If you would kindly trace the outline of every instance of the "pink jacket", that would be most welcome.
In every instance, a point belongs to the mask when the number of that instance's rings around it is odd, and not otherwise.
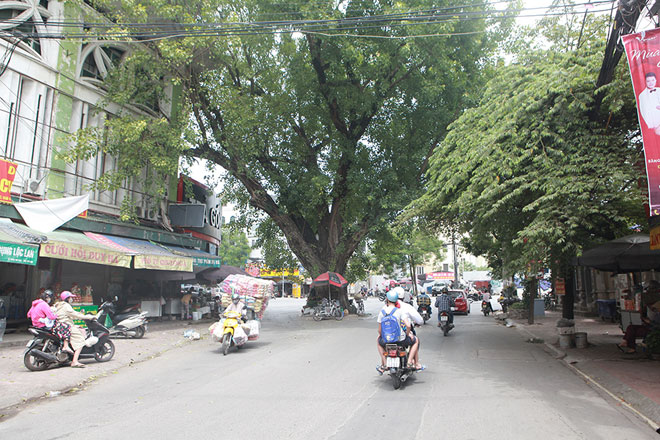
[[[58,318],[52,311],[48,304],[44,300],[40,299],[33,300],[32,306],[28,312],[26,317],[31,318],[33,326],[40,328],[46,325],[38,320],[45,317],[54,320]]]

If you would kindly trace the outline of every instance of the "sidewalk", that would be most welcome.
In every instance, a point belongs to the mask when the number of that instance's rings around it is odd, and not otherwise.
[[[94,382],[97,378],[111,374],[116,374],[135,363],[144,361],[158,356],[167,351],[188,343],[208,343],[208,328],[214,320],[207,320],[197,321],[174,321],[150,322],[144,338],[136,339],[112,338],[116,349],[114,358],[105,363],[99,363],[92,359],[80,360],[88,367],[81,369],[64,367],[51,369],[40,372],[30,372],[23,364],[23,349],[32,336],[26,332],[5,334],[0,345],[0,401],[0,420],[18,411],[23,403],[77,391]],[[200,333],[202,340],[195,341],[184,338],[183,334],[186,329],[194,329]]]
[[[546,317],[535,317],[535,324],[529,325],[526,320],[514,320],[516,327],[527,339],[532,338],[542,339],[549,351],[586,380],[612,397],[644,419],[657,431],[660,426],[660,361],[650,359],[638,350],[638,354],[632,355],[623,354],[615,345],[621,341],[623,334],[617,323],[604,322],[597,317],[575,317],[575,332],[586,332],[589,345],[587,348],[573,348],[563,349],[559,347],[556,323],[561,317],[561,312],[546,312]]]

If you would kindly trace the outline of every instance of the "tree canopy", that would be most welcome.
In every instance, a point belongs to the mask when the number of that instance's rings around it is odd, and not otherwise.
[[[474,99],[481,75],[511,21],[492,22],[479,18],[463,19],[472,9],[484,11],[489,5],[464,6],[461,0],[349,1],[340,3],[311,1],[293,3],[268,0],[164,2],[160,0],[90,0],[118,25],[106,35],[132,34],[149,49],[135,52],[126,61],[151,72],[157,67],[180,91],[181,113],[190,117],[184,131],[185,145],[175,153],[203,159],[226,170],[231,178],[226,190],[241,207],[260,210],[281,230],[291,251],[313,276],[327,270],[343,272],[355,251],[374,228],[390,221],[411,201],[421,194],[423,175],[430,152],[445,138],[447,127]],[[252,32],[226,32],[220,37],[200,31],[235,23],[261,22],[275,18],[295,20],[335,20],[317,26],[316,30],[293,33],[297,25],[255,25]],[[118,84],[109,88],[109,99],[129,102],[145,84],[133,80],[135,70],[120,70],[110,79]],[[432,9],[440,12],[437,20],[392,21],[388,16]],[[163,22],[177,38],[149,39],[148,30],[163,29]],[[114,149],[133,149],[129,143],[115,142]],[[150,136],[144,125],[136,137]],[[435,35],[430,37],[406,38],[413,35]],[[198,36],[185,36],[196,30]]]
[[[487,256],[491,267],[501,274],[534,273],[544,267],[558,268],[565,265],[587,245],[624,234],[633,226],[643,222],[644,194],[638,183],[643,176],[639,166],[641,147],[634,100],[626,66],[622,65],[613,83],[597,90],[595,85],[602,58],[605,36],[594,30],[607,28],[595,19],[589,19],[580,33],[580,23],[544,22],[540,28],[550,44],[549,49],[525,48],[519,39],[514,45],[518,50],[515,63],[499,66],[487,84],[482,98],[476,107],[467,111],[451,126],[447,136],[434,152],[428,174],[429,182],[427,193],[413,204],[412,213],[425,215],[440,227],[454,227],[469,234],[464,243],[470,253]]]
[[[244,267],[250,253],[251,249],[245,232],[238,229],[226,226],[223,226],[222,231],[222,238],[220,246],[220,255],[222,258],[222,264],[239,267]]]

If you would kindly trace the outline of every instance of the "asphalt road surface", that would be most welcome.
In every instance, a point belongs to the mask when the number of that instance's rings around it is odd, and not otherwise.
[[[0,423],[0,438],[80,439],[155,438],[284,439],[524,439],[655,439],[659,437],[646,424],[595,390],[543,350],[543,344],[528,344],[516,329],[497,325],[492,318],[481,315],[475,302],[472,315],[455,317],[456,328],[445,338],[435,325],[435,319],[417,330],[422,342],[420,359],[428,369],[411,377],[400,390],[394,390],[390,377],[377,375],[375,368],[379,361],[375,345],[377,330],[375,315],[383,304],[372,298],[365,303],[371,317],[317,322],[299,316],[303,300],[277,299],[271,302],[264,320],[260,339],[222,356],[220,345],[206,338],[160,356],[116,371],[80,391],[26,406],[22,411]]]

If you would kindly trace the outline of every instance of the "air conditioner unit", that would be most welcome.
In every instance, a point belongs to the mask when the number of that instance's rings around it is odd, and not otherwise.
[[[146,218],[150,219],[148,220],[157,221],[158,219],[159,213],[157,208],[150,208],[152,209],[148,209],[146,213]]]
[[[23,193],[26,193],[38,195],[43,195],[44,191],[44,184],[43,180],[35,180],[27,179],[24,183]]]

